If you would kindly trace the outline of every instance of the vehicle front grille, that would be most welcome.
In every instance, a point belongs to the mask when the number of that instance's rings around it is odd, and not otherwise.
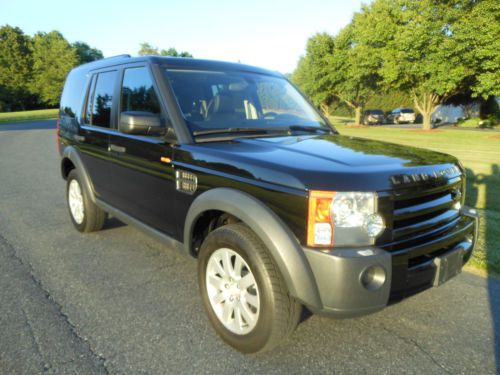
[[[461,200],[462,192],[462,178],[458,176],[438,186],[416,189],[408,189],[397,191],[392,195],[393,213],[391,229],[391,237],[392,241],[387,247],[392,252],[419,245],[430,241],[443,235],[454,228],[460,219],[460,213],[458,208],[454,205]]]

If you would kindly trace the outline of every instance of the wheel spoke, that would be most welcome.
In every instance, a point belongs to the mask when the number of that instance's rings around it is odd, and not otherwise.
[[[221,264],[220,261],[221,261],[220,259],[216,259],[213,263],[214,264],[217,271],[221,277],[226,277],[227,273],[224,268]]]
[[[240,306],[236,306],[234,310],[235,320],[237,325],[239,329],[243,329],[245,325],[245,324],[243,321],[241,308]]]
[[[258,297],[255,295],[248,293],[246,293],[245,298],[246,302],[252,306],[256,308],[258,308],[259,304]]]
[[[223,285],[223,279],[214,275],[209,275],[209,277],[208,279],[211,285],[218,289],[216,290],[222,290]]]
[[[243,266],[242,258],[238,256],[237,256],[235,260],[234,269],[234,274],[236,277],[240,277]]]
[[[239,280],[238,284],[239,284],[241,290],[247,290],[249,287],[254,285],[255,284],[255,280],[252,274],[250,273],[249,273]]]
[[[245,320],[249,325],[254,322],[255,316],[255,314],[251,312],[249,308],[246,304],[242,304],[241,307],[240,311]]]
[[[234,271],[231,263],[231,254],[228,252],[224,252],[222,256],[222,261],[224,270],[228,275],[233,276]]]
[[[215,304],[219,304],[225,301],[225,297],[223,293],[221,291],[212,298],[213,303]]]
[[[230,323],[230,319],[233,312],[233,307],[231,302],[227,301],[224,304],[222,315],[222,319],[223,323],[228,324]]]

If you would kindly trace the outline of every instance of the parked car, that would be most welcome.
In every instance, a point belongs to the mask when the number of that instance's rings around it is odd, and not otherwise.
[[[225,342],[245,353],[272,349],[296,329],[304,305],[312,312],[336,317],[350,317],[374,312],[421,291],[441,284],[458,274],[471,255],[477,239],[479,219],[475,211],[464,206],[465,171],[455,157],[427,150],[340,135],[334,127],[279,73],[242,64],[166,57],[137,57],[124,56],[100,60],[72,69],[64,85],[56,134],[70,220],[80,233],[101,230],[108,214],[138,228],[198,262],[198,286],[204,308],[213,327]]]
[[[413,109],[409,108],[398,108],[391,111],[387,118],[387,122],[390,123],[397,124],[408,123],[412,124],[415,123],[416,117],[416,115]]]
[[[364,125],[383,124],[384,120],[384,113],[382,110],[378,109],[370,109],[364,111],[362,122]]]

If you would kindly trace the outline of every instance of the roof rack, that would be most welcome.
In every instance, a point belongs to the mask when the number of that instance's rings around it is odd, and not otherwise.
[[[129,54],[123,54],[119,55],[107,57],[101,60],[105,60],[119,58],[129,58],[132,56]]]

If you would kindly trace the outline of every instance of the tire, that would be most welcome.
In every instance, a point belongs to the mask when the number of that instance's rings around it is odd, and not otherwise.
[[[89,197],[88,192],[84,189],[77,172],[74,168],[68,175],[67,180],[66,197],[71,220],[76,229],[81,232],[91,232],[100,230],[103,226],[106,218],[106,213],[91,201]]]
[[[244,353],[253,353],[267,351],[272,349],[291,335],[295,329],[301,316],[302,306],[290,296],[280,272],[263,244],[253,231],[241,222],[223,226],[210,233],[201,246],[198,263],[199,288],[204,307],[210,321],[217,333],[227,344]]]

